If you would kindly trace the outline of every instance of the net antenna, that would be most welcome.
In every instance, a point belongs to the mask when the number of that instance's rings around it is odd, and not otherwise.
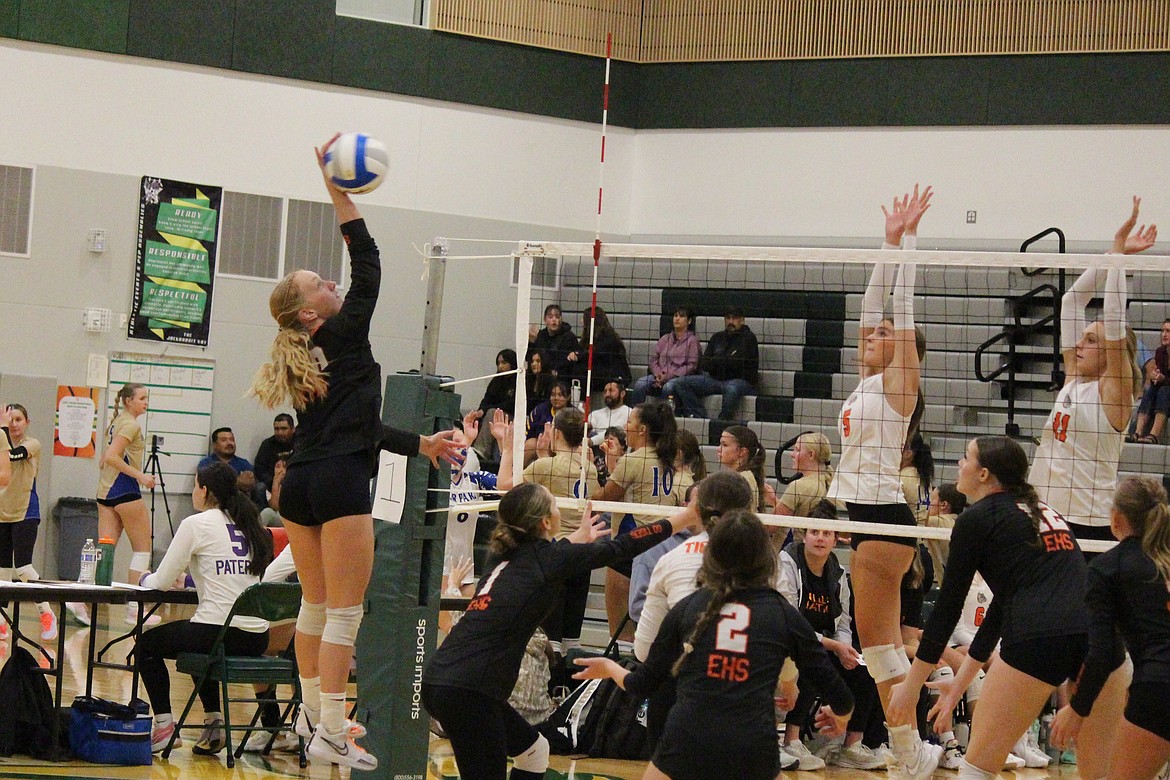
[[[605,66],[602,101],[602,112],[597,209],[595,227],[595,237],[592,248],[593,266],[592,271],[589,334],[584,334],[587,339],[587,358],[586,379],[584,391],[584,411],[580,481],[581,486],[586,485],[587,468],[592,459],[586,456],[589,446],[589,418],[591,411],[592,379],[596,322],[598,271],[602,248],[601,233],[605,161],[605,146],[608,116],[608,110],[612,49],[612,32],[607,33]]]

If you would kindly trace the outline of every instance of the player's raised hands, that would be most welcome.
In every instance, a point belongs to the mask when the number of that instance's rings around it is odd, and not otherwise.
[[[592,507],[592,502],[586,502],[581,521],[580,526],[567,537],[570,542],[584,544],[591,543],[611,533],[608,523],[601,517],[593,514]]]
[[[1133,202],[1132,211],[1129,217],[1120,227],[1114,237],[1111,253],[1118,254],[1136,254],[1145,251],[1153,246],[1157,237],[1157,228],[1155,224],[1143,225],[1133,232],[1140,212],[1141,197],[1133,196]]]
[[[916,183],[912,195],[905,201],[903,209],[904,233],[908,235],[916,235],[921,218],[930,207],[930,201],[933,195],[932,187],[928,185],[920,192],[918,183]]]
[[[905,225],[904,212],[908,197],[907,195],[903,201],[895,196],[891,207],[888,211],[884,203],[881,207],[885,220],[884,230],[886,243],[895,247],[900,245]]]

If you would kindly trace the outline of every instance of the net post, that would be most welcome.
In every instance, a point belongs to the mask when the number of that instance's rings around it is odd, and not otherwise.
[[[446,266],[446,260],[448,253],[448,243],[445,238],[436,237],[429,246],[426,260],[427,276],[427,292],[424,313],[424,328],[420,361],[420,373],[425,376],[434,376],[436,371]]]
[[[527,370],[525,358],[529,344],[529,314],[531,303],[532,284],[531,279],[534,256],[544,256],[544,247],[537,243],[521,243],[512,257],[517,264],[517,300],[514,327],[515,346],[519,367],[525,369],[516,374],[515,409],[527,410],[526,383],[525,379]],[[524,464],[524,444],[526,437],[525,420],[515,419],[513,435],[513,476],[514,484],[521,484]]]

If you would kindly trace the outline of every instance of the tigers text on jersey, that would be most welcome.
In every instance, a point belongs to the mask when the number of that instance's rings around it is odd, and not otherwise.
[[[958,516],[951,538],[951,553],[938,599],[925,628],[916,657],[930,663],[937,663],[961,614],[976,571],[982,575],[994,597],[970,646],[970,657],[986,662],[1000,637],[1005,648],[1020,640],[1075,634],[1086,630],[1085,602],[1086,564],[1075,538],[1062,517],[1051,508],[1041,503],[1043,519],[1038,540],[1030,517],[1013,495],[1002,491],[981,499]]]
[[[1114,430],[1105,413],[1097,380],[1087,381],[1072,380],[1061,389],[1034,456],[1028,479],[1043,500],[1070,521],[1077,524],[1108,527],[1110,523],[1110,515],[1124,433]]]
[[[837,424],[842,443],[841,456],[826,497],[839,504],[845,502],[860,504],[885,505],[906,503],[899,475],[903,450],[910,419],[899,414],[889,405],[884,394],[883,373],[862,380],[844,404]]]
[[[145,578],[142,584],[148,588],[167,589],[184,569],[188,569],[195,583],[199,601],[191,622],[222,625],[240,593],[261,580],[258,576],[248,573],[247,568],[252,556],[247,538],[220,509],[215,508],[188,517],[181,522],[169,547],[157,570]],[[267,621],[255,618],[235,617],[231,626],[250,632],[261,632],[268,629]]]
[[[516,684],[521,660],[532,634],[556,604],[562,601],[565,582],[592,569],[604,567],[647,550],[671,535],[671,525],[664,521],[659,521],[611,539],[605,539],[589,544],[576,544],[566,540],[550,541],[541,539],[523,544],[503,560],[489,561],[489,570],[480,581],[467,611],[435,653],[425,671],[422,682],[476,691],[499,701],[506,701]]]

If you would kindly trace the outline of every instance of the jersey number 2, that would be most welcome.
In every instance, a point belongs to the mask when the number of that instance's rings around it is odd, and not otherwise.
[[[751,609],[745,605],[736,603],[725,604],[721,611],[721,619],[718,625],[715,646],[717,650],[737,653],[741,654],[746,653],[748,640],[747,629],[750,623]]]

